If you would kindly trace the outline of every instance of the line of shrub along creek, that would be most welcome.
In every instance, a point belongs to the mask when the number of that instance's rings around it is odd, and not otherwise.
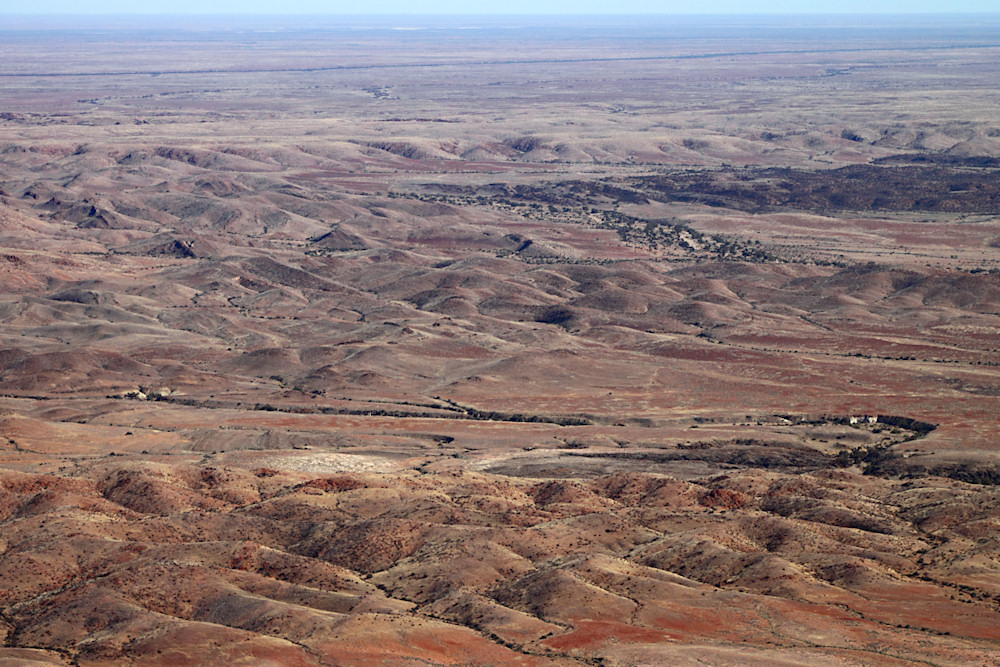
[[[424,407],[433,410],[418,410],[401,408],[316,406],[299,404],[289,405],[257,402],[227,401],[215,399],[202,399],[180,396],[167,390],[135,391],[108,397],[117,399],[164,402],[172,404],[197,408],[273,412],[296,414],[311,414],[390,417],[397,418],[453,419],[460,420],[523,423],[544,423],[565,426],[587,426],[595,423],[591,416],[554,416],[483,410],[461,405],[448,399],[438,399],[442,404],[393,402],[394,405]]]

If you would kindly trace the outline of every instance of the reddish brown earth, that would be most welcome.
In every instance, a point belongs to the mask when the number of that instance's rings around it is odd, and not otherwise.
[[[989,24],[951,23],[950,32],[916,21],[849,32],[811,26],[671,24],[412,31],[328,26],[236,35],[225,30],[5,31],[0,70],[0,663],[17,665],[116,664],[762,664],[995,664],[1000,661],[1000,376],[1000,137],[989,80],[999,48]]]

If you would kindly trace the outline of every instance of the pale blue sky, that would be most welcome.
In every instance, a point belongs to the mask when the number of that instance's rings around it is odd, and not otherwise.
[[[996,0],[773,0],[765,3],[753,0],[489,0],[301,0],[0,0],[0,14],[351,14],[681,14],[814,13],[852,14],[857,13],[995,13],[999,10]]]

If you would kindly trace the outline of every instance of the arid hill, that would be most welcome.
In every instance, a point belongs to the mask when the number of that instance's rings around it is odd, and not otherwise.
[[[1000,662],[999,413],[1000,315],[999,138],[988,79],[995,70],[995,22],[905,20],[900,26],[716,22],[548,22],[531,29],[497,19],[475,26],[246,24],[240,33],[223,26],[45,30],[26,24],[6,32],[0,66],[0,662],[21,665],[646,664],[787,665],[992,664]]]

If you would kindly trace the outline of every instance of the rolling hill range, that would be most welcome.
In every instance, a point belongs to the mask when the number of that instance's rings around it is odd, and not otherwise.
[[[762,664],[992,664],[1000,661],[1000,574],[997,434],[1000,430],[1000,142],[992,90],[983,84],[999,47],[984,27],[955,20],[945,33],[916,19],[886,30],[767,23],[755,34],[731,24],[493,25],[396,30],[397,26],[128,30],[7,31],[12,47],[0,54],[0,660],[20,665],[188,664]]]

